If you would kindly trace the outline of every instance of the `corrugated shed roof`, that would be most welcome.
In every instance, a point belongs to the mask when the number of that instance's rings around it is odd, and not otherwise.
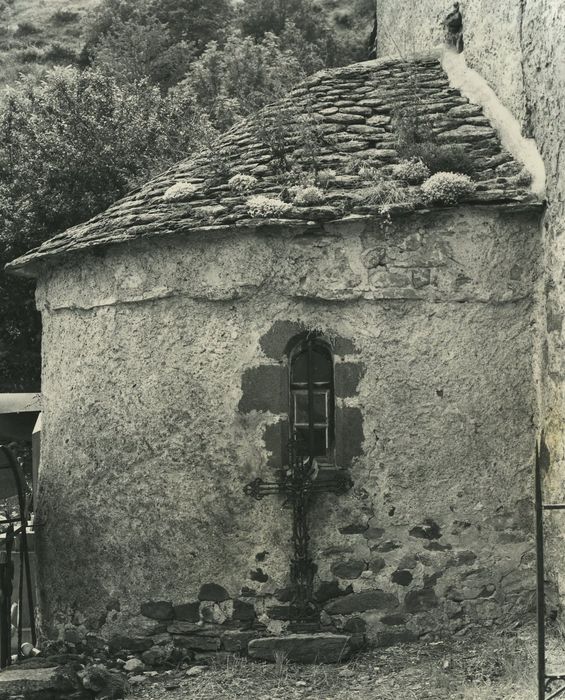
[[[311,225],[356,215],[379,215],[379,205],[369,205],[358,195],[372,184],[363,173],[351,172],[351,158],[359,159],[387,175],[399,160],[393,117],[398,109],[411,105],[424,117],[439,143],[461,144],[474,162],[476,191],[464,201],[477,204],[540,204],[527,185],[520,185],[518,175],[522,168],[502,147],[496,133],[478,106],[472,104],[451,86],[437,58],[429,57],[409,61],[382,59],[320,72],[309,78],[285,98],[238,124],[218,139],[212,149],[180,162],[117,202],[101,214],[56,236],[8,265],[9,270],[30,275],[37,273],[37,264],[60,256],[146,237],[177,233],[231,231],[283,225]],[[278,218],[254,218],[247,203],[251,195],[279,196],[289,182],[281,161],[307,171],[314,156],[318,168],[334,170],[336,176],[327,184],[322,203],[288,206]],[[277,151],[281,135],[277,130],[277,114],[304,118],[308,142],[308,128],[316,135],[315,148],[294,132],[287,137],[282,154]],[[228,182],[237,172],[257,178],[248,191],[234,191]],[[167,190],[177,183],[190,183],[182,200],[164,197]],[[406,200],[413,200],[416,187],[406,184]]]

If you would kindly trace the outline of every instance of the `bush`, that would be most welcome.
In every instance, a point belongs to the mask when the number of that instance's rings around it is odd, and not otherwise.
[[[79,17],[79,13],[71,10],[66,10],[61,8],[54,12],[50,19],[54,24],[63,25],[73,23],[77,21]]]
[[[443,172],[455,172],[467,175],[472,176],[476,173],[476,167],[473,159],[465,150],[462,146],[456,145],[439,145],[432,142],[415,144],[412,147],[403,149],[400,151],[403,156],[421,160],[429,169],[432,174]]]
[[[293,207],[289,204],[278,198],[261,195],[251,196],[247,201],[247,208],[251,216],[261,218],[278,218],[283,216]]]
[[[324,191],[315,186],[309,186],[305,187],[299,185],[289,188],[289,192],[293,198],[293,204],[301,206],[310,206],[322,203],[324,201],[325,197]]]
[[[44,60],[53,63],[76,63],[77,59],[76,53],[71,49],[57,42],[53,42],[44,52]]]
[[[421,190],[425,203],[430,204],[438,204],[453,205],[458,203],[465,197],[473,193],[475,189],[475,185],[467,175],[451,172],[440,172],[433,175],[421,185]]]
[[[258,180],[254,176],[238,173],[231,178],[228,182],[228,186],[236,193],[242,193],[246,192],[250,190],[257,184]]]
[[[167,201],[183,201],[191,198],[198,188],[193,184],[186,181],[181,181],[168,188],[163,195],[163,199]]]
[[[44,56],[43,52],[39,49],[35,47],[30,47],[21,50],[16,53],[16,58],[18,62],[23,64],[30,63],[37,63],[42,61]]]
[[[399,154],[404,160],[419,160],[423,162],[432,174],[440,172],[457,172],[472,176],[475,172],[476,168],[473,160],[461,145],[443,145],[438,143],[430,132],[429,125],[414,107],[406,107],[394,113],[392,122],[396,140],[396,147]]]
[[[15,32],[15,36],[19,37],[23,37],[28,36],[42,32],[36,25],[29,21],[25,21],[18,24]]]
[[[422,184],[422,182],[430,177],[431,173],[427,165],[420,159],[401,160],[401,162],[393,167],[393,176],[397,179],[412,185]]]

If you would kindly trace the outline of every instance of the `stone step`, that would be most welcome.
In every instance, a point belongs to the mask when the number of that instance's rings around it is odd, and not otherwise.
[[[42,691],[55,690],[58,686],[58,681],[55,668],[26,668],[13,666],[0,672],[0,700],[7,700],[12,697],[17,696],[23,696],[32,693],[37,694]]]
[[[253,659],[275,662],[278,658],[282,657],[291,662],[302,663],[336,663],[346,660],[351,654],[351,637],[347,635],[320,633],[318,634],[293,634],[277,637],[268,637],[251,640],[248,647],[248,656]]]

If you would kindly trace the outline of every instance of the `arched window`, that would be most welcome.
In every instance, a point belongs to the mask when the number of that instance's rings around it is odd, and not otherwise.
[[[298,453],[312,458],[316,457],[321,462],[332,461],[335,435],[334,420],[334,402],[333,357],[329,344],[320,337],[310,335],[295,344],[289,354],[290,390],[290,425],[291,439],[295,440]]]

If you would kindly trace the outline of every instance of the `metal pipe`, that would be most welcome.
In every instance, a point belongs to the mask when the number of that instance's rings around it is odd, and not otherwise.
[[[541,473],[540,445],[536,444],[535,475],[535,519],[536,541],[536,569],[537,585],[536,589],[537,625],[537,652],[538,700],[545,700],[545,608],[544,571],[543,522],[543,509],[542,496]]]

